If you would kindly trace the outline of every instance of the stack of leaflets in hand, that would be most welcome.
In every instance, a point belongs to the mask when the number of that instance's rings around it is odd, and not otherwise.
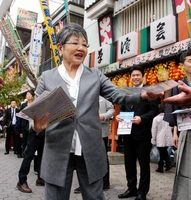
[[[151,92],[156,94],[158,93],[167,91],[173,88],[174,87],[175,87],[179,84],[176,81],[172,80],[167,80],[169,81],[161,82],[160,83],[150,86],[146,86],[141,88],[137,87],[129,87],[119,88],[115,90],[119,93],[125,93],[127,95],[140,94],[142,92]]]
[[[188,109],[176,110],[171,114],[176,114],[177,116],[177,121],[178,131],[181,131],[191,129],[191,108],[186,108]]]
[[[119,114],[121,119],[123,119],[123,121],[120,121],[118,124],[117,135],[126,135],[131,134],[132,123],[131,119],[132,120],[134,116],[134,112],[120,112]]]
[[[70,99],[61,87],[59,87],[52,91],[53,92],[44,91],[35,101],[18,113],[17,112],[17,116],[26,119],[34,119],[34,116],[37,116],[40,120],[47,112],[51,114],[50,115],[48,125],[49,126],[57,122],[62,120],[73,116],[76,115],[77,111],[73,103],[71,102],[75,99]]]

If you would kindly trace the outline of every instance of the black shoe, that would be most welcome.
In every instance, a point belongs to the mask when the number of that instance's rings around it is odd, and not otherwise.
[[[164,170],[162,169],[158,169],[160,168],[156,169],[155,171],[160,173],[164,173]]]
[[[131,191],[128,189],[125,193],[121,194],[118,195],[118,198],[127,198],[137,196],[137,191]]]
[[[13,153],[17,155],[18,154],[17,151],[13,151],[15,152]]]
[[[166,171],[168,171],[172,169],[172,166],[167,166],[165,170]]]
[[[103,187],[103,191],[108,191],[106,190],[110,189],[110,185],[104,185]]]
[[[18,153],[20,154],[17,154],[17,158],[23,158],[22,154]]]
[[[42,179],[37,179],[36,182],[36,186],[45,186],[45,181]]]
[[[5,152],[4,155],[10,154],[9,153],[9,152]]]
[[[74,188],[74,193],[77,193],[75,194],[80,193],[81,193],[81,188],[79,187],[75,189]]]
[[[142,194],[140,194],[134,199],[137,200],[146,200],[146,195]]]

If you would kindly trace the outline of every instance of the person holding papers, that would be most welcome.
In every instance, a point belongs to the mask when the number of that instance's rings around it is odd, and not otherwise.
[[[180,57],[180,62],[184,69],[186,74],[186,76],[183,81],[179,81],[179,86],[172,89],[170,96],[170,97],[164,100],[167,103],[172,103],[172,105],[170,104],[166,104],[166,107],[164,119],[166,121],[170,123],[168,124],[174,128],[173,135],[173,145],[178,148],[177,149],[176,171],[173,188],[173,191],[171,199],[174,200],[190,199],[190,195],[191,189],[189,186],[190,179],[191,159],[190,151],[191,147],[191,130],[184,130],[179,133],[181,134],[178,134],[177,121],[177,115],[175,114],[170,114],[176,110],[184,109],[187,107],[191,106],[189,96],[189,91],[191,91],[191,51],[189,50],[187,51],[182,53]],[[182,93],[180,89],[182,89]]]
[[[19,180],[17,184],[17,187],[21,192],[30,193],[32,192],[32,189],[28,186],[27,179],[27,175],[29,174],[30,168],[31,163],[35,155],[36,150],[38,154],[37,175],[36,185],[39,186],[44,186],[44,180],[40,178],[40,168],[43,150],[44,142],[44,132],[41,133],[37,135],[35,132],[31,133],[29,133],[30,123],[31,119],[30,121],[19,117],[16,118],[18,119],[16,124],[15,129],[18,135],[22,135],[22,136],[26,141],[23,142],[23,152],[24,158],[21,164],[18,174],[18,178]],[[31,90],[26,93],[26,97],[27,101],[20,106],[22,110],[28,106],[33,102],[34,96],[34,91]]]
[[[63,61],[59,67],[43,72],[35,92],[37,98],[46,90],[51,92],[60,85],[68,96],[73,98],[73,103],[77,110],[77,114],[57,122],[52,125],[48,126],[48,120],[50,116],[49,110],[41,119],[34,115],[34,123],[31,131],[40,132],[45,130],[45,141],[41,169],[41,176],[45,181],[45,200],[69,200],[72,182],[73,172],[76,170],[83,200],[104,200],[103,187],[103,178],[107,171],[107,158],[105,153],[105,146],[102,137],[102,132],[99,114],[99,96],[102,96],[111,102],[118,104],[141,104],[145,98],[154,99],[162,94],[144,93],[129,96],[125,94],[121,94],[116,91],[117,87],[97,68],[90,68],[83,65],[84,60],[88,52],[88,39],[85,30],[79,25],[75,23],[69,23],[63,27],[57,35],[57,47],[60,55]],[[55,109],[58,107],[55,103]]]
[[[118,198],[127,198],[137,196],[135,199],[138,200],[145,200],[150,186],[150,161],[151,139],[151,131],[152,121],[154,117],[158,114],[158,101],[157,100],[153,101],[144,101],[138,105],[132,104],[134,105],[122,105],[120,109],[121,112],[134,112],[134,117],[132,120],[132,126],[131,133],[127,135],[123,135],[124,147],[124,152],[125,166],[127,182],[128,189],[123,193],[118,195]],[[143,87],[144,69],[140,67],[133,67],[131,71],[130,70],[131,80],[134,87]],[[137,186],[137,173],[136,162],[138,158],[140,166],[140,179],[138,189]],[[123,121],[119,114],[118,116],[117,114],[116,119],[118,122]]]

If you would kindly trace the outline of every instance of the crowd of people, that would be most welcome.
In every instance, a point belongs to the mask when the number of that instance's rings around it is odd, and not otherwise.
[[[149,92],[127,96],[126,94],[117,92],[117,88],[98,68],[90,68],[83,65],[83,62],[87,54],[88,40],[85,30],[79,25],[75,23],[70,23],[63,27],[57,35],[57,46],[59,53],[62,58],[62,62],[59,67],[43,72],[35,91],[35,98],[37,98],[46,90],[51,92],[57,87],[61,86],[68,96],[75,100],[72,102],[78,111],[76,115],[57,122],[53,126],[48,126],[50,114],[48,111],[40,120],[37,116],[30,120],[25,120],[15,116],[17,113],[33,102],[34,95],[31,91],[27,92],[26,97],[27,101],[23,103],[20,110],[17,107],[17,102],[11,99],[10,107],[6,109],[2,119],[2,125],[6,130],[5,155],[8,155],[10,151],[10,140],[12,133],[14,136],[14,152],[19,158],[23,158],[20,169],[18,169],[18,179],[17,188],[23,192],[31,193],[32,189],[28,186],[27,177],[30,169],[30,165],[34,157],[36,151],[38,151],[38,172],[36,185],[45,186],[45,200],[69,200],[74,169],[76,171],[80,187],[75,190],[80,192],[84,200],[105,200],[103,189],[110,189],[109,172],[109,164],[107,154],[109,128],[108,121],[114,114],[113,104],[121,104],[120,111],[125,112],[134,112],[134,116],[132,122],[131,134],[123,136],[125,169],[126,173],[127,189],[124,193],[118,195],[118,198],[127,198],[135,196],[135,200],[145,200],[150,188],[150,152],[152,145],[156,145],[159,149],[160,153],[160,160],[156,172],[164,173],[164,163],[166,166],[166,172],[172,168],[166,149],[173,144],[170,141],[173,136],[175,146],[179,149],[177,162],[177,168],[172,196],[172,200],[189,199],[189,171],[185,166],[189,168],[190,158],[188,154],[190,147],[190,130],[182,131],[178,143],[178,130],[175,115],[167,116],[169,110],[174,111],[177,105],[182,108],[191,106],[191,76],[190,72],[191,64],[191,53],[187,52],[182,55],[180,60],[186,72],[185,84],[180,80],[178,86],[172,90],[171,96],[163,101],[167,103],[166,110],[160,112],[158,107],[163,99],[163,93],[157,94]],[[133,67],[130,72],[133,87],[144,87],[143,82],[144,72],[141,67]],[[138,159],[140,167],[140,178],[138,186],[136,163]],[[118,122],[122,120],[119,113],[115,118]],[[0,88],[3,88],[3,82],[0,78]]]

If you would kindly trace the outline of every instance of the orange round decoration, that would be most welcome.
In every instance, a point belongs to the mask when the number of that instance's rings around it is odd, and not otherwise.
[[[164,63],[160,63],[154,66],[155,67],[147,68],[146,67],[145,72],[143,84],[146,85],[153,85],[162,81],[164,81],[172,79],[176,81],[179,80],[183,79],[185,77],[185,73],[184,70],[181,65],[176,64],[176,61],[172,60],[173,61],[168,61]],[[130,73],[128,72],[122,75],[116,75],[115,77],[111,78],[111,81],[116,85],[120,87],[126,87],[124,86],[132,87],[132,83],[130,79]]]

